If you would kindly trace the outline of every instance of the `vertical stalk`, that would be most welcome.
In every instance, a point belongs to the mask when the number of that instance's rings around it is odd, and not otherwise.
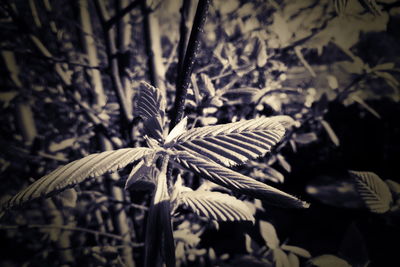
[[[91,36],[83,39],[84,43],[89,59],[89,63],[97,65],[99,60],[97,59],[98,55],[97,48],[93,39],[94,34],[91,23],[91,19],[88,7],[88,3],[87,0],[80,0],[80,11],[82,28],[86,36]],[[131,243],[131,230],[128,224],[128,218],[121,203],[120,205],[114,206],[114,211],[116,215],[114,219],[114,223],[115,227],[126,243]],[[93,72],[97,70],[91,69],[92,74],[91,81],[92,86],[97,96],[103,96],[96,99],[105,99],[105,94],[102,83],[101,77],[97,78],[94,78]],[[125,264],[130,267],[135,265],[132,255],[132,248],[127,246],[123,248],[122,257]],[[124,191],[120,188],[111,184],[109,189],[113,198],[123,203],[125,199]],[[103,151],[109,150],[113,149],[112,143],[104,136],[100,134],[99,139]],[[108,176],[113,180],[117,180],[121,178],[115,173]],[[118,80],[119,78],[118,68],[113,70],[118,72],[112,75],[118,75]],[[111,59],[113,63],[111,64],[117,64],[116,59]],[[113,58],[111,54],[108,58]],[[107,42],[111,42],[110,38]],[[111,36],[107,35],[109,39]],[[116,41],[112,39],[114,43]],[[109,52],[113,52],[110,49]]]
[[[200,34],[202,33],[208,11],[208,8],[210,0],[199,0],[193,24],[190,36],[189,41],[185,54],[181,71],[177,78],[177,85],[176,96],[174,106],[171,115],[171,119],[170,130],[182,119],[184,111],[185,102],[190,81],[190,78],[198,51],[200,43]]]
[[[117,50],[115,33],[115,29],[111,26],[110,30],[107,26],[107,22],[111,19],[103,0],[95,0],[95,6],[102,25],[105,37],[106,48],[108,57],[108,62],[111,73],[111,77],[116,94],[120,105],[122,110],[123,119],[127,122],[131,122],[133,118],[132,111],[129,107],[121,80],[120,75],[117,56]]]
[[[183,0],[182,6],[180,10],[181,15],[180,28],[179,27],[180,33],[180,37],[178,45],[178,58],[177,73],[177,77],[181,74],[183,62],[190,32],[189,26],[190,28],[190,19],[189,21],[192,0]]]
[[[146,53],[148,57],[148,67],[150,79],[150,83],[154,86],[160,88],[164,93],[166,89],[164,82],[165,76],[165,67],[162,60],[162,54],[159,24],[158,18],[155,16],[154,11],[151,11],[147,5],[146,0],[141,1],[142,12],[144,17],[143,21],[144,31],[144,37],[145,43]]]
[[[88,61],[89,65],[94,66],[99,66],[99,61],[97,53],[96,43],[95,43],[91,21],[88,4],[88,0],[80,0],[79,5],[80,17],[83,34],[83,38],[84,47],[86,51],[88,57]],[[93,91],[95,96],[95,102],[101,109],[106,103],[106,96],[104,92],[101,74],[98,69],[90,69],[90,83],[93,87]]]
[[[16,117],[17,123],[21,132],[26,145],[30,146],[33,142],[37,135],[37,131],[32,110],[29,101],[23,101],[16,103]],[[10,51],[2,51],[1,53],[7,69],[10,74],[11,79],[14,83],[16,87],[22,91],[23,87],[23,83],[20,79],[20,69],[17,63],[14,52]]]
[[[133,91],[131,87],[131,82],[130,78],[127,73],[130,67],[131,55],[129,46],[131,41],[131,34],[132,28],[130,22],[130,13],[126,13],[119,21],[118,26],[118,41],[119,55],[118,62],[120,73],[122,86],[126,97],[126,101],[129,110],[133,110],[132,103],[133,95]],[[118,0],[118,7],[117,5],[118,14],[122,13],[129,5],[129,0]]]

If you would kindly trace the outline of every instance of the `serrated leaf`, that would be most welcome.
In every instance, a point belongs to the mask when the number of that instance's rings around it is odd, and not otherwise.
[[[250,221],[254,222],[254,218],[251,213],[243,202],[229,195],[218,192],[204,191],[192,191],[190,192],[185,192],[180,195],[180,200],[185,206],[189,208],[195,213],[201,216],[208,218],[212,220],[223,221]]]
[[[281,247],[282,249],[293,253],[299,256],[306,258],[311,258],[311,254],[306,250],[300,247],[288,245],[282,245]]]
[[[257,198],[261,198],[269,202],[270,204],[279,206],[288,207],[306,208],[310,205],[293,196],[277,189],[246,176],[215,163],[202,156],[194,156],[187,152],[181,152],[177,154],[175,159],[184,167],[215,183],[240,193],[249,195]]]
[[[314,266],[323,267],[351,267],[351,265],[346,261],[334,255],[326,254],[314,258],[308,261]]]
[[[392,196],[388,186],[381,178],[374,173],[370,172],[366,172],[350,171],[350,175],[355,179],[356,183],[356,188],[362,198],[367,206],[372,212],[379,213],[383,213],[387,212],[390,208],[392,201]]]
[[[145,253],[145,266],[162,266],[163,259],[167,267],[175,266],[175,248],[172,229],[170,211],[170,200],[168,192],[166,172],[166,165],[165,168],[158,174],[156,191],[153,197],[149,210],[146,228]]]
[[[261,156],[270,151],[271,147],[280,141],[285,131],[280,122],[280,118],[270,117],[272,118],[260,118],[220,125],[208,126],[193,129],[186,132],[177,137],[176,142],[172,147],[176,150],[185,151],[189,152],[193,155],[205,156],[213,161],[226,166],[231,166],[236,164],[240,164],[250,159]]]
[[[260,221],[260,231],[261,235],[266,243],[267,247],[271,249],[275,249],[279,248],[280,241],[279,240],[274,226],[270,223],[266,221]]]
[[[31,185],[26,188],[10,199],[3,207],[7,209],[13,206],[20,205],[24,203],[40,197],[47,197],[64,190],[72,187],[88,179],[102,175],[108,172],[113,172],[125,167],[130,163],[134,161],[142,158],[146,155],[155,152],[152,148],[126,148],[112,151],[108,151],[92,154],[81,159],[72,162],[64,166],[60,167],[36,181]]]
[[[136,100],[136,111],[138,115],[142,118],[144,122],[144,126],[146,130],[148,135],[158,140],[163,140],[163,131],[165,123],[165,112],[166,102],[165,98],[160,89],[156,88],[145,82],[141,82],[140,84],[138,96]]]

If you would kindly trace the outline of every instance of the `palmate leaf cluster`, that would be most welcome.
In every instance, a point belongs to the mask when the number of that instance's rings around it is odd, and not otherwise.
[[[137,107],[138,115],[142,117],[144,125],[149,135],[148,142],[150,147],[126,148],[93,154],[58,168],[54,171],[41,178],[6,202],[2,208],[7,209],[41,197],[47,197],[76,185],[88,179],[121,169],[132,163],[139,162],[132,170],[126,182],[126,187],[133,186],[144,177],[149,177],[155,167],[156,160],[160,157],[167,157],[206,179],[235,191],[258,198],[266,199],[272,204],[280,206],[299,207],[307,207],[308,204],[284,192],[224,167],[242,163],[249,159],[258,157],[269,151],[283,136],[285,131],[280,122],[282,117],[260,118],[221,125],[201,127],[186,131],[185,120],[181,121],[171,132],[167,137],[164,133],[165,110],[165,99],[157,88],[142,82],[137,101]],[[228,220],[253,220],[249,213],[244,212],[245,208],[241,204],[237,204],[238,212],[233,214],[231,208],[226,208],[226,204],[232,197],[220,193],[208,192],[204,193],[196,192],[190,193],[182,193],[185,197],[180,198],[184,204],[198,214],[207,216],[213,219]],[[156,184],[158,177],[151,176],[150,181]],[[234,205],[240,202],[232,201],[229,205]]]

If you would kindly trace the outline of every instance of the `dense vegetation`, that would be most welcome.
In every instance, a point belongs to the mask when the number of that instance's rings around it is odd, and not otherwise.
[[[352,0],[228,0],[147,1],[143,0],[28,0],[0,0],[1,53],[0,62],[0,129],[0,220],[0,266],[220,266],[397,266],[396,241],[400,239],[400,183],[397,165],[400,147],[398,115],[400,111],[400,37],[399,33],[400,5],[398,1]]]

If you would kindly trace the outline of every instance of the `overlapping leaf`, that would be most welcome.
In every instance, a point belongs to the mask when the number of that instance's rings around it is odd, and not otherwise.
[[[200,155],[198,156],[194,156],[187,152],[181,152],[176,154],[176,160],[184,167],[215,183],[235,191],[255,197],[265,199],[271,204],[286,207],[295,207],[304,208],[309,206],[308,204],[291,195],[253,179],[215,163]]]
[[[356,183],[356,188],[359,193],[367,206],[372,212],[379,213],[384,213],[388,211],[392,202],[392,196],[388,186],[381,178],[374,173],[370,172],[366,172],[350,171],[351,176],[355,179]]]
[[[221,125],[209,126],[192,129],[178,136],[175,143],[172,147],[177,150],[186,151],[194,155],[202,155],[218,163],[226,166],[230,166],[243,163],[249,159],[258,157],[265,154],[281,139],[284,134],[285,130],[280,122],[280,118],[270,117],[272,118],[259,118],[250,120],[231,123]]]
[[[81,159],[72,162],[64,166],[58,168],[52,172],[36,181],[33,184],[21,191],[9,200],[3,207],[7,209],[13,206],[20,205],[28,201],[41,197],[47,197],[57,192],[62,191],[86,180],[93,177],[99,176],[107,172],[113,172],[126,166],[130,163],[154,152],[154,150],[149,148],[126,148],[122,149],[92,154]]]
[[[160,89],[156,88],[145,82],[141,82],[137,99],[136,100],[136,111],[138,115],[142,118],[144,122],[144,126],[147,134],[154,138],[158,140],[163,140],[163,130],[165,122],[165,113],[166,101]]]
[[[192,191],[188,192],[183,192],[180,197],[180,201],[187,207],[189,208],[195,213],[199,215],[213,220],[222,221],[253,221],[254,223],[254,218],[251,213],[243,202],[229,195],[218,192],[202,191]]]

